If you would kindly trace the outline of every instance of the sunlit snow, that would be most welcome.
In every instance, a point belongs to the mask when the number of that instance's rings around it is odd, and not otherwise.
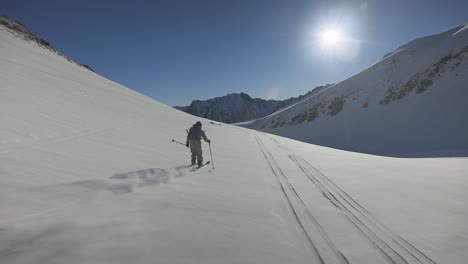
[[[78,263],[304,263],[465,263],[468,256],[467,158],[399,159],[365,155],[316,146],[234,126],[216,123],[194,117],[157,102],[91,72],[46,49],[15,36],[0,25],[0,263]],[[207,144],[203,145],[204,157],[214,164],[191,173],[187,167],[190,161],[189,149],[171,140],[185,141],[186,130],[197,120],[203,121],[203,128],[211,140],[212,160]]]

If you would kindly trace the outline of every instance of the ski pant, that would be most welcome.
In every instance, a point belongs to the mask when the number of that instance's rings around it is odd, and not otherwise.
[[[190,141],[191,159],[191,163],[194,164],[195,164],[197,160],[199,166],[200,165],[204,162],[203,161],[202,152],[201,141],[199,140],[192,140]]]

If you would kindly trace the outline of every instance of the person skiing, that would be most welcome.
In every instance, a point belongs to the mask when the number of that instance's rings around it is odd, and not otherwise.
[[[187,135],[186,146],[186,147],[190,147],[191,155],[191,164],[194,165],[198,164],[198,168],[199,167],[203,166],[203,160],[201,142],[201,138],[202,138],[208,143],[212,142],[206,137],[205,131],[202,130],[202,123],[198,120],[189,130]]]

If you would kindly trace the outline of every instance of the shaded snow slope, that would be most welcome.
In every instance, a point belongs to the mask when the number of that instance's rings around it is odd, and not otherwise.
[[[468,156],[468,123],[466,119],[468,112],[468,41],[468,32],[462,26],[443,33],[418,39],[400,47],[366,70],[311,97],[293,106],[264,118],[249,123],[244,126],[311,143],[343,149],[374,154],[401,156]]]
[[[191,173],[187,167],[190,158],[187,148],[170,140],[185,140],[185,129],[199,119],[152,100],[93,73],[38,45],[16,37],[0,26],[0,219],[0,264],[48,263],[204,263],[466,263],[468,246],[467,174],[467,158],[435,159],[397,159],[358,154],[311,145],[230,125],[212,123],[201,119],[211,141],[212,161],[209,147],[203,143],[205,160],[211,160],[213,164]]]

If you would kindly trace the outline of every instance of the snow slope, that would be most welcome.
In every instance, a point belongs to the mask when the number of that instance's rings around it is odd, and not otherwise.
[[[381,155],[402,156],[468,156],[468,106],[466,102],[468,98],[468,32],[465,27],[456,27],[449,31],[415,40],[397,49],[364,71],[288,108],[258,120],[242,125],[255,129],[315,144],[348,150]]]
[[[467,162],[467,158],[401,159],[372,156],[325,148],[225,124],[217,124],[201,119],[212,143],[213,164],[193,173],[188,170],[189,152],[184,146],[172,143],[171,139],[184,140],[186,128],[199,119],[157,102],[108,80],[32,42],[27,42],[0,25],[0,263],[80,263],[411,263],[465,263],[468,256]],[[205,160],[210,159],[208,146],[203,143]]]

